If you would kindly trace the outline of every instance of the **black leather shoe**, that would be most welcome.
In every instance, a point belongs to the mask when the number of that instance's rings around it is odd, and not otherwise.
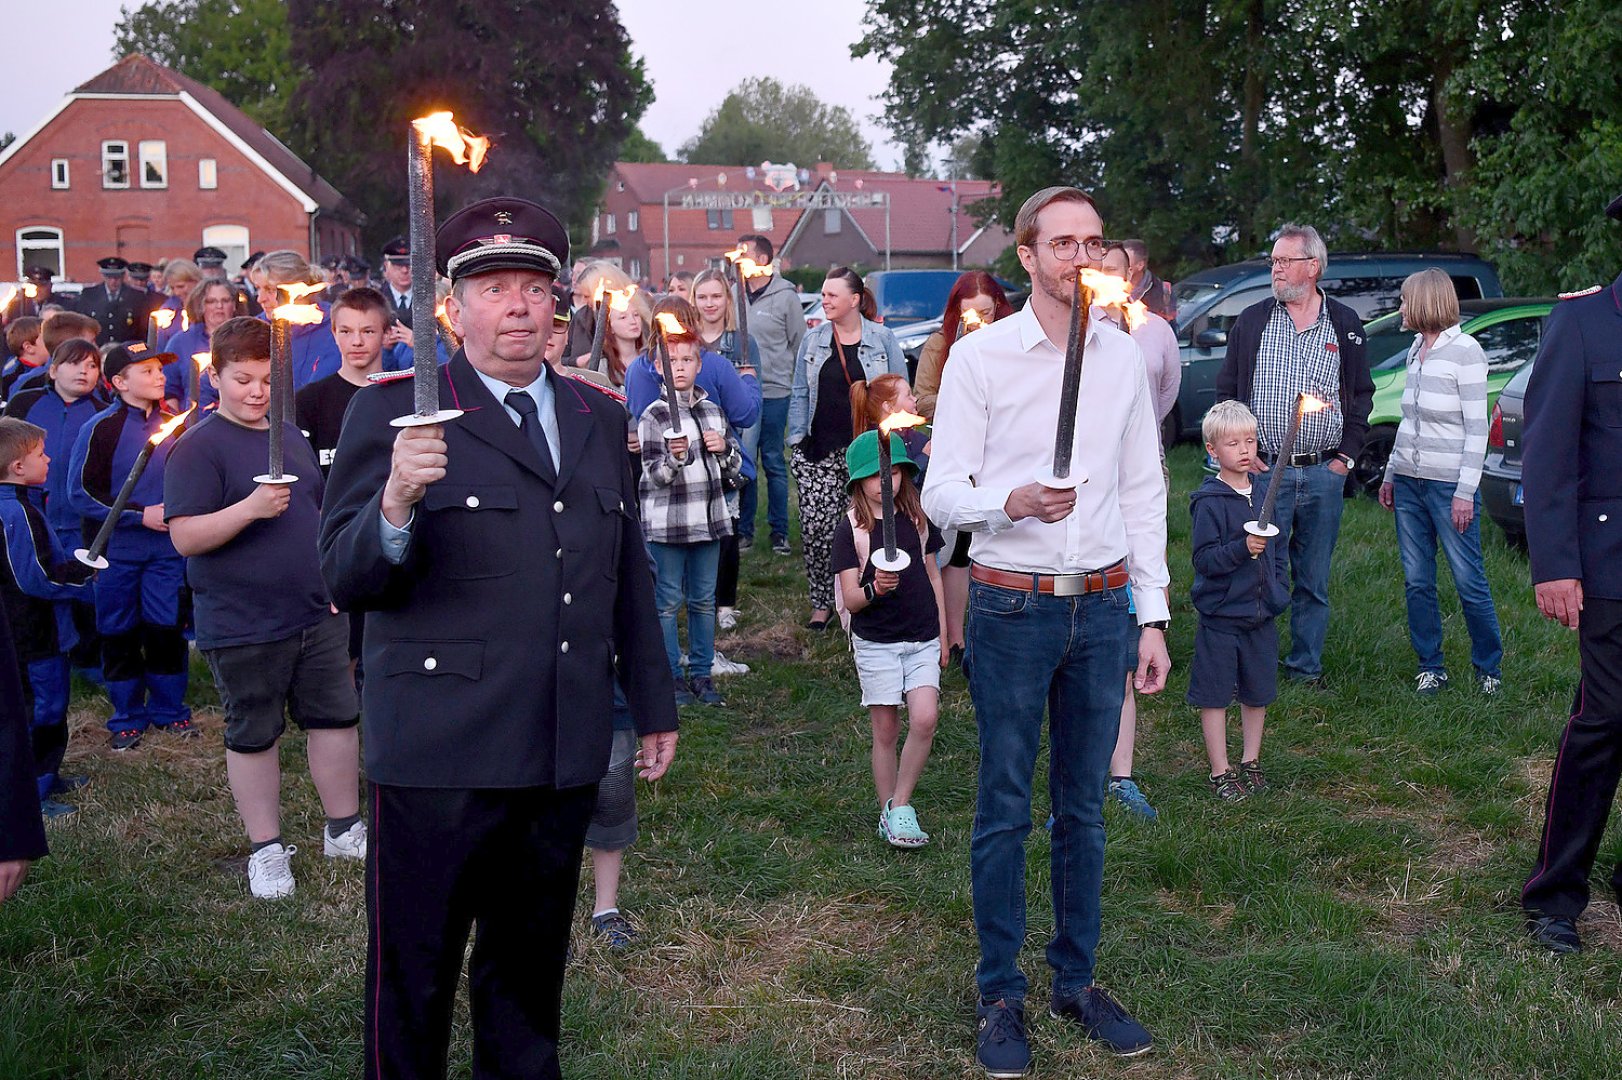
[[[1581,952],[1582,945],[1573,920],[1562,916],[1548,916],[1528,915],[1527,930],[1533,941],[1557,955],[1567,955]]]

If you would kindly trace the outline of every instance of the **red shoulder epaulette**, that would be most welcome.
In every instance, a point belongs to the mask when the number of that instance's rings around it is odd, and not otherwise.
[[[367,376],[369,382],[375,384],[384,384],[414,377],[414,369],[409,368],[398,371],[373,373]]]
[[[1569,300],[1592,295],[1601,291],[1603,286],[1597,284],[1586,289],[1570,292],[1566,292],[1557,294],[1560,301]]]
[[[613,400],[623,405],[627,400],[626,395],[612,388],[581,375],[575,374],[566,370],[563,375],[578,384],[588,386],[609,397]]]

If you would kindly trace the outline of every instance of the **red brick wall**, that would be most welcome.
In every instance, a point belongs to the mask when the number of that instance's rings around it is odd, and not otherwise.
[[[96,259],[112,254],[147,261],[176,256],[191,257],[208,225],[246,225],[251,249],[290,248],[310,257],[309,220],[301,204],[178,99],[111,99],[74,100],[44,129],[0,167],[0,281],[17,275],[16,231],[29,226],[53,226],[63,231],[66,280],[98,281]],[[160,190],[140,188],[138,142],[158,138],[167,143],[168,187]],[[110,190],[102,187],[101,143],[106,140],[126,140],[130,149],[130,187]],[[348,251],[343,238],[355,236],[353,227],[317,219],[324,255]],[[51,187],[51,161],[60,158],[69,160],[70,188],[59,191]],[[198,161],[206,157],[217,161],[217,189],[200,190]]]

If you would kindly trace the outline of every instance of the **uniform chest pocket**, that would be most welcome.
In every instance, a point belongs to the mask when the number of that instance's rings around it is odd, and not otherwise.
[[[428,487],[424,499],[426,536],[436,572],[449,579],[466,580],[508,576],[516,571],[515,551],[520,550],[516,529],[518,505],[517,489],[509,485],[486,485],[446,484],[442,482]]]
[[[600,512],[598,527],[601,531],[602,549],[611,553],[611,559],[603,564],[605,575],[612,579],[617,577],[625,525],[630,521],[630,514],[625,506],[621,492],[615,488],[597,487],[595,491]]]
[[[1600,425],[1607,427],[1622,427],[1622,362],[1613,358],[1610,362],[1618,367],[1590,367],[1588,373],[1588,394],[1591,405],[1591,414]]]

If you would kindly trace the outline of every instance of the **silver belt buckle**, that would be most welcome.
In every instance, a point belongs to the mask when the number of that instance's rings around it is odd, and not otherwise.
[[[1086,582],[1089,574],[1076,574],[1054,575],[1054,583],[1053,596],[1060,597],[1077,596],[1086,594]]]

